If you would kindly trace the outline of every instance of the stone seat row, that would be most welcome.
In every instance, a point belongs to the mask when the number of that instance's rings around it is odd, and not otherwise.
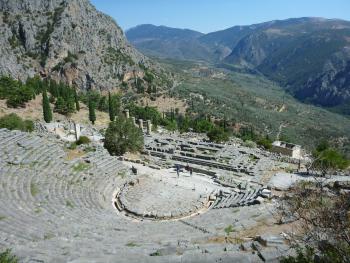
[[[251,189],[253,190],[249,190],[242,192],[234,192],[228,195],[224,195],[224,196],[218,198],[216,202],[214,203],[213,208],[216,209],[223,208],[227,208],[241,206],[254,204],[256,199],[259,195],[261,190],[257,189]]]

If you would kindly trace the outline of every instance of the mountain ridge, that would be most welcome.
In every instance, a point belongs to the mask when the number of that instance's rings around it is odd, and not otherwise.
[[[210,61],[213,55],[207,47],[201,44],[198,40],[199,37],[204,35],[203,33],[188,29],[181,29],[162,26],[157,26],[150,24],[144,24],[131,28],[126,31],[126,36],[129,41],[136,46],[139,50],[147,55],[159,57],[168,57],[166,53],[170,54],[170,57],[178,59],[188,59]]]
[[[130,40],[141,52],[158,54],[162,57],[189,60],[200,60],[221,65],[227,64],[235,67],[244,68],[250,71],[258,71],[270,79],[276,81],[283,86],[285,90],[301,101],[327,107],[344,107],[345,113],[350,114],[350,77],[347,70],[350,59],[350,22],[345,20],[314,17],[303,17],[283,20],[274,20],[263,23],[245,26],[237,26],[200,36],[192,41],[192,46],[187,45],[188,49],[197,51],[196,56],[186,57],[183,53],[183,57],[174,57],[171,52],[167,53],[167,49],[157,50],[159,42],[147,47],[145,44],[140,48],[137,41]],[[209,55],[200,52],[204,48]],[[183,44],[188,40],[183,39]],[[166,41],[163,39],[158,42]]]

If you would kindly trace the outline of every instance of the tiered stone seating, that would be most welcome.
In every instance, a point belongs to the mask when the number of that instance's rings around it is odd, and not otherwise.
[[[177,247],[180,240],[197,239],[206,238],[209,233],[200,230],[209,228],[215,232],[215,227],[208,224],[204,227],[210,216],[206,218],[197,217],[201,222],[192,225],[190,219],[183,219],[187,224],[176,221],[158,223],[151,221],[144,222],[126,217],[116,209],[113,204],[117,190],[122,188],[124,184],[135,177],[116,157],[112,157],[101,147],[85,156],[68,162],[63,144],[59,140],[52,137],[0,129],[0,251],[10,247],[23,263],[42,262],[58,263],[69,262],[163,262],[167,260],[177,263],[180,259],[176,252],[168,257],[149,257],[156,249],[169,246]],[[226,200],[227,205],[248,203],[254,199],[255,193],[249,192],[244,196],[232,196]],[[202,254],[201,245],[186,245],[184,257],[186,262]],[[183,208],[185,212],[199,209],[202,204],[202,199],[192,207],[179,193],[179,200],[184,204]],[[164,207],[164,211],[177,209],[176,204],[169,202],[169,207]],[[75,168],[82,162],[81,169]]]
[[[63,219],[78,223],[86,223],[91,224],[91,218],[99,218],[102,212],[109,211],[110,216],[115,216],[115,211],[110,203],[113,192],[120,178],[119,173],[123,171],[124,175],[128,175],[128,170],[115,158],[101,151],[87,155],[90,163],[87,170],[75,171],[73,167],[78,163],[65,161],[65,153],[58,143],[52,143],[37,136],[16,131],[10,132],[1,128],[0,135],[0,241],[8,245],[10,240],[15,240],[17,244],[40,239],[45,239],[52,232],[56,232],[57,223]],[[64,233],[55,233],[59,235]]]
[[[248,190],[238,192],[234,192],[230,194],[226,195],[222,195],[224,196],[218,198],[213,206],[214,209],[225,208],[236,207],[240,206],[251,205],[255,203],[256,202],[256,198],[260,195],[260,190],[258,189],[253,188]]]

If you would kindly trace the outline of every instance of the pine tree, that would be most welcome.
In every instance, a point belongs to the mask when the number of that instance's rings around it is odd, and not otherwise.
[[[89,119],[92,123],[94,125],[96,120],[95,105],[93,101],[91,100],[93,99],[89,99],[89,106],[88,104],[89,112]]]
[[[76,111],[80,111],[80,106],[78,96],[75,88],[74,91],[74,95],[75,103]]]
[[[67,112],[66,105],[64,99],[62,97],[58,97],[55,104],[55,112],[65,115]]]
[[[42,94],[43,98],[42,102],[43,108],[43,113],[44,119],[46,123],[50,123],[52,120],[52,112],[50,106],[49,100],[47,94],[46,89],[44,89]]]
[[[67,100],[66,105],[67,110],[67,114],[70,114],[75,113],[76,109],[76,106],[75,101],[73,97],[69,97]]]
[[[108,99],[109,111],[110,121],[114,121],[115,119],[115,111],[113,103],[113,100],[109,91],[108,95]]]

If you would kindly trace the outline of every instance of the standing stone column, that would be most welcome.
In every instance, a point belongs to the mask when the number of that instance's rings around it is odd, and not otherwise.
[[[130,113],[128,109],[125,110],[125,115],[126,119],[129,119],[130,117]]]
[[[151,135],[152,129],[152,124],[151,120],[147,120],[147,135]]]
[[[76,124],[74,121],[74,129],[75,133],[76,141],[78,141],[81,135],[81,129],[79,124]]]
[[[131,119],[134,125],[137,126],[136,122],[136,118],[135,117],[131,117]]]
[[[137,120],[139,121],[139,127],[143,132],[143,120],[141,119]]]

